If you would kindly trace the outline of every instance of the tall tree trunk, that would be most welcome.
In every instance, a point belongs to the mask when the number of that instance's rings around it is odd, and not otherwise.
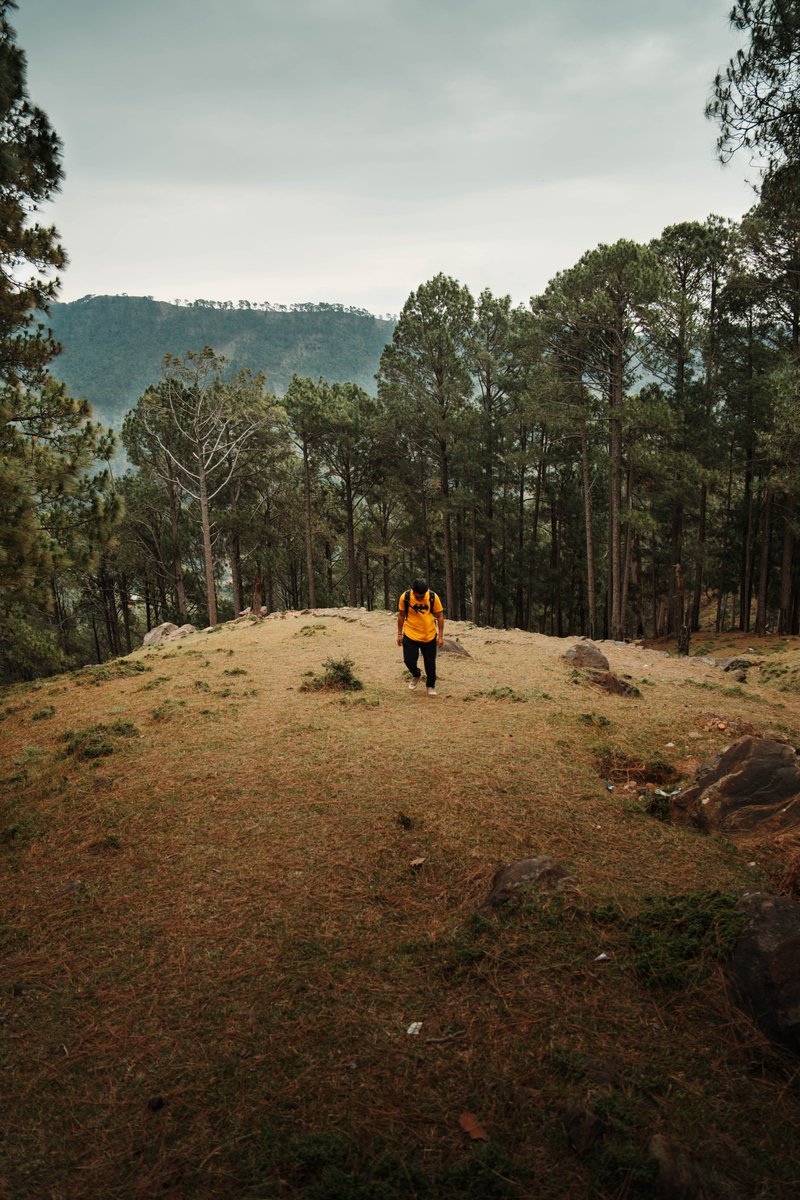
[[[263,576],[260,566],[256,566],[253,585],[253,589],[250,608],[250,614],[260,621],[263,602]]]
[[[626,507],[627,511],[626,524],[625,547],[622,588],[622,605],[623,635],[627,630],[628,598],[630,583],[632,563],[632,540],[633,536],[632,513],[632,467],[630,464],[626,476]]]
[[[784,511],[784,530],[781,569],[781,583],[779,616],[777,633],[782,634],[789,634],[791,630],[792,592],[793,575],[794,533],[793,525],[796,503],[794,496],[786,496]]]
[[[532,610],[539,523],[541,506],[541,498],[545,471],[546,455],[548,447],[546,431],[543,426],[541,433],[539,458],[534,489],[532,523],[531,535],[529,541],[530,549],[528,565],[528,591],[525,609],[525,618],[524,627],[527,631],[531,628]]]
[[[585,422],[583,421],[580,434],[581,445],[582,479],[584,502],[584,514],[587,580],[588,635],[591,639],[595,639],[597,626],[596,615],[596,592],[595,559],[592,512],[590,466],[588,436]]]
[[[755,635],[762,637],[766,635],[767,617],[768,585],[771,532],[772,487],[767,485],[764,496],[762,520],[762,538],[755,624]]]
[[[244,608],[241,566],[241,543],[238,530],[233,530],[229,536],[229,557],[231,572],[231,583],[234,614],[236,617]]]
[[[684,591],[678,595],[677,583],[678,579],[682,590],[685,586],[682,565],[683,515],[683,504],[677,500],[673,507],[670,540],[670,577],[668,601],[668,634],[676,634],[683,623]]]
[[[331,605],[335,604],[334,591],[333,564],[333,548],[330,539],[326,538],[324,543],[326,575],[327,597],[327,603]]]
[[[98,632],[97,625],[94,612],[91,612],[90,617],[95,647],[95,651],[98,665],[103,661]]]
[[[391,611],[392,607],[390,600],[390,562],[388,553],[385,551],[381,553],[383,584],[384,607],[387,611]],[[388,545],[389,539],[388,521],[385,517],[381,526],[381,542],[384,547]]]
[[[113,581],[110,577],[103,562],[101,562],[99,573],[99,579],[105,617],[110,654],[113,658],[121,655],[122,649]]]
[[[485,507],[483,517],[484,525],[483,592],[483,616],[485,625],[491,625],[493,604],[493,575],[494,499],[493,492],[494,484],[491,471],[487,471],[487,483],[484,502]]]
[[[351,480],[349,474],[345,479],[345,500],[347,536],[348,576],[349,602],[351,607],[357,607],[357,573],[356,568],[354,500]]]
[[[65,638],[65,620],[63,608],[55,576],[54,574],[50,580],[52,599],[53,597],[53,613],[55,620],[55,631],[58,645],[65,654],[67,650]]]
[[[118,586],[120,595],[121,608],[125,633],[125,643],[128,655],[132,652],[132,647],[130,617],[130,609],[129,605],[130,601],[126,578],[124,575],[119,578]]]
[[[551,571],[553,615],[553,634],[557,637],[563,637],[562,602],[560,529],[559,504],[554,494],[551,505]]]
[[[446,595],[446,606],[448,614],[455,615],[457,611],[457,604],[452,539],[449,491],[449,468],[446,443],[439,441],[441,479],[440,484],[443,506],[442,516],[443,524],[443,546],[445,565]]]
[[[313,533],[312,518],[311,489],[311,478],[309,457],[307,443],[303,443],[304,499],[306,565],[309,607],[317,608],[317,598],[314,571]]]
[[[184,624],[188,619],[188,605],[186,595],[179,541],[179,508],[177,484],[172,474],[171,460],[167,458],[170,471],[170,475],[166,482],[170,520],[170,528],[172,543],[172,569],[174,577],[174,586],[176,603],[179,615],[184,618]]]
[[[698,537],[694,568],[694,585],[690,621],[690,628],[694,631],[698,631],[700,627],[700,614],[704,577],[706,540],[707,534],[707,509],[708,487],[704,480],[700,488],[699,502]]]
[[[205,583],[208,613],[208,624],[213,627],[218,621],[217,602],[214,577],[210,517],[205,471],[200,459],[199,492]]]
[[[746,516],[746,528],[743,548],[740,595],[740,630],[746,632],[750,630],[752,593],[754,566],[755,510],[752,486],[752,473],[751,456],[748,455],[748,466],[746,470],[744,499]]]
[[[471,511],[471,619],[474,624],[479,624],[479,587],[477,541],[477,516],[474,502]]]
[[[621,591],[622,569],[621,538],[622,491],[622,415],[623,393],[623,359],[622,355],[623,335],[620,320],[613,333],[615,346],[612,354],[609,423],[609,508],[610,530],[609,562],[610,568],[610,632],[612,640],[622,640],[623,634],[622,595]]]
[[[525,575],[524,566],[525,538],[525,485],[527,472],[523,453],[517,487],[516,538],[516,581],[515,604],[515,626],[522,629],[524,622],[524,579]]]

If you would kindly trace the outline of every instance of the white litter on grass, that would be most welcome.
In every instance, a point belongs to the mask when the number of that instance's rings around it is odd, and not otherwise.
[[[422,1027],[422,1022],[412,1022],[407,1029],[407,1035],[412,1036],[419,1035]]]
[[[605,962],[610,961],[610,956],[604,952],[595,958],[594,962]]]

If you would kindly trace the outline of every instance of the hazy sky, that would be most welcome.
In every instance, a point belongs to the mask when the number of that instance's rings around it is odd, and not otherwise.
[[[397,313],[411,290],[440,271],[523,302],[599,242],[656,237],[666,225],[715,213],[738,218],[754,201],[744,163],[722,168],[714,157],[715,126],[702,115],[714,75],[738,44],[726,22],[731,0],[214,0],[22,0],[11,19],[28,57],[30,97],[46,111],[64,146],[65,184],[44,215],[57,225],[70,258],[60,298],[120,292],[166,299],[322,300]]]

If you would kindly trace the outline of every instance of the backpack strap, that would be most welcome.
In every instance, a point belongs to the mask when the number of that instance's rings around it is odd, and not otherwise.
[[[429,587],[428,591],[429,597],[429,609],[432,616],[435,616],[434,611],[434,605],[437,597],[435,591]],[[410,604],[411,589],[407,589],[404,595],[404,610],[407,618]]]

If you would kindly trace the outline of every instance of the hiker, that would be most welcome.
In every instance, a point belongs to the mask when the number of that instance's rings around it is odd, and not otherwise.
[[[411,691],[417,688],[422,676],[417,664],[420,650],[423,658],[428,696],[436,696],[436,659],[437,647],[443,644],[444,619],[442,602],[424,579],[417,578],[399,600],[398,609],[397,644],[403,648],[404,663],[413,677],[408,686]]]

